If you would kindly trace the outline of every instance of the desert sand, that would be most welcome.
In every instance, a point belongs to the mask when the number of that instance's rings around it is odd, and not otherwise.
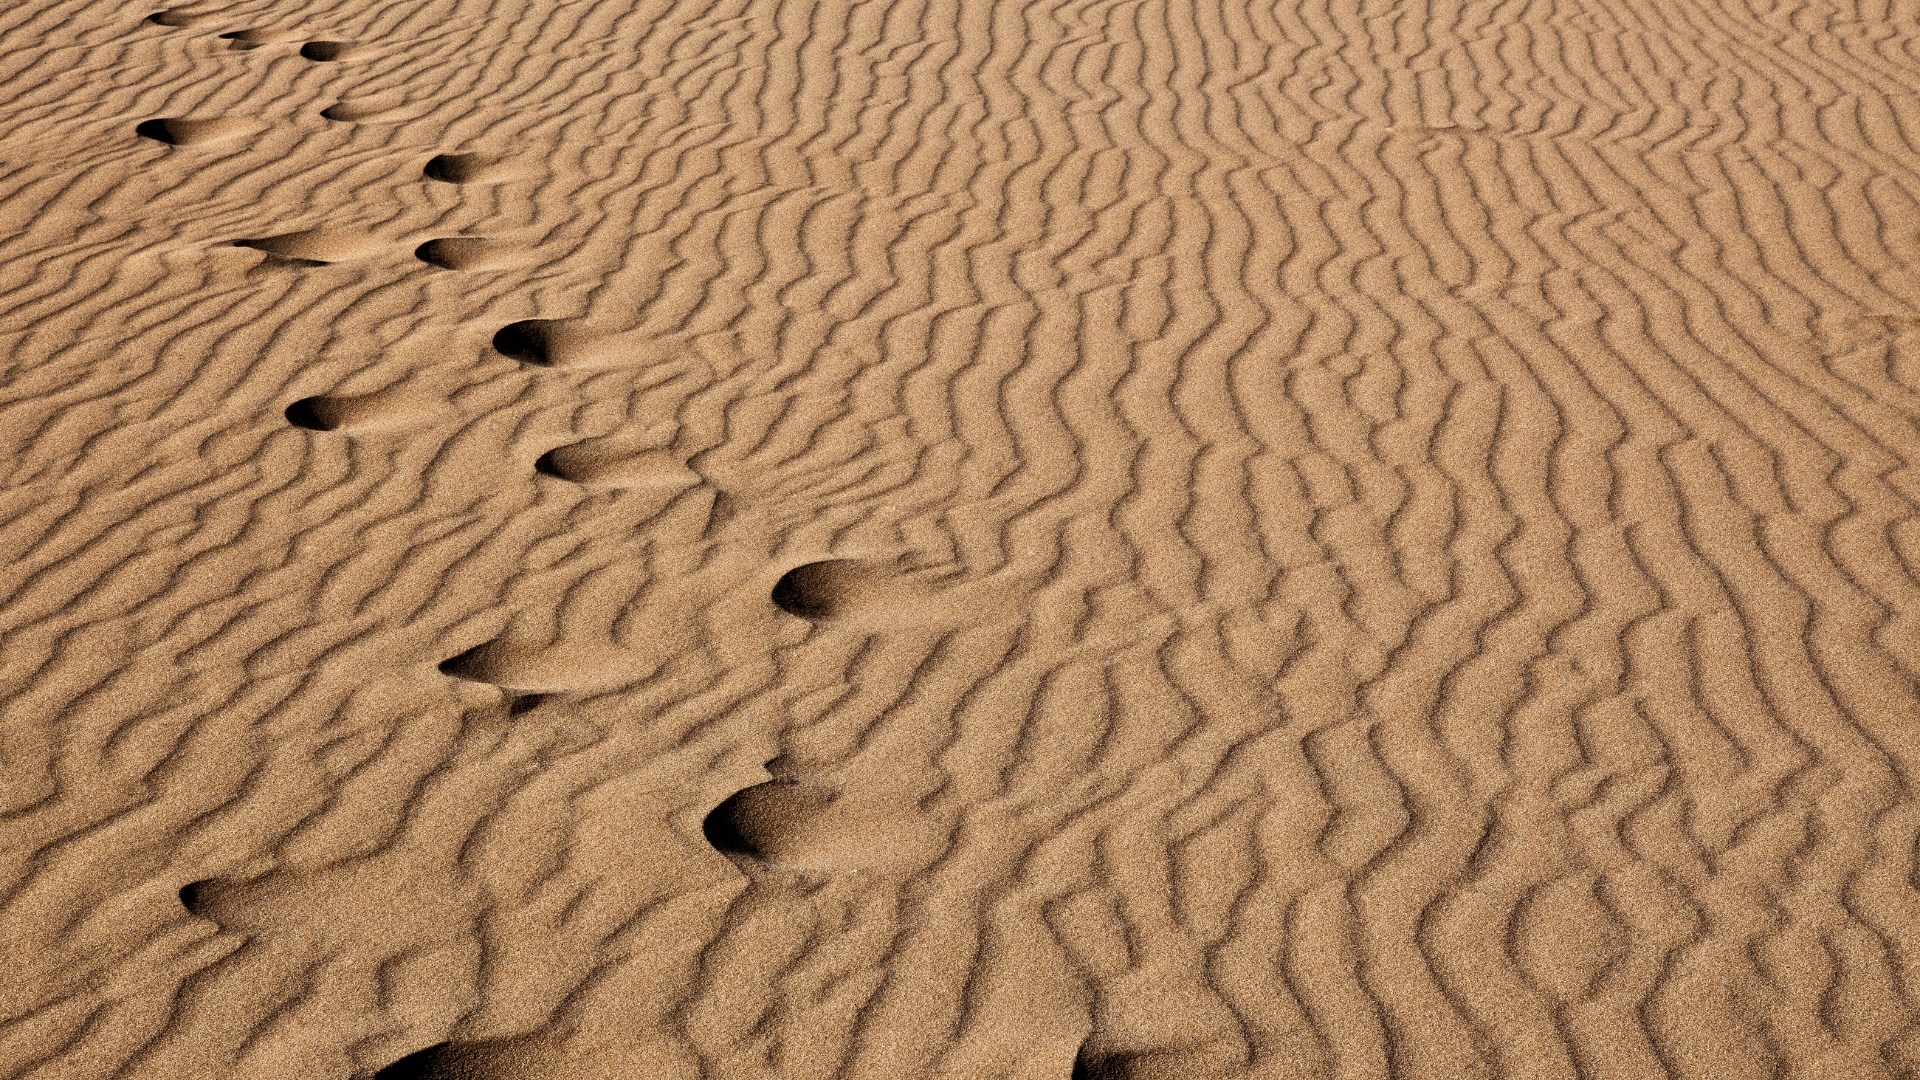
[[[0,439],[7,469],[0,537],[0,1076],[30,1080],[1635,1080],[1917,1080],[1920,1057],[1920,7],[1906,0],[198,0],[17,0],[0,11]]]

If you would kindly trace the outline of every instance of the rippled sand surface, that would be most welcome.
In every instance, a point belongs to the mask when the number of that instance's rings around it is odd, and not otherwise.
[[[1910,0],[250,0],[159,9],[122,0],[35,0],[0,15],[0,1076],[33,1080],[1907,1080],[1920,1077],[1920,9]]]

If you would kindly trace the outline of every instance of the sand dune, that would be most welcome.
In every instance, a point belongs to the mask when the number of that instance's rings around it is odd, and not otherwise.
[[[244,0],[176,5],[50,0],[0,9],[0,327],[6,358],[0,645],[0,1076],[25,1078],[1035,1080],[1920,1077],[1920,428],[1920,11],[1911,4],[1084,0]]]

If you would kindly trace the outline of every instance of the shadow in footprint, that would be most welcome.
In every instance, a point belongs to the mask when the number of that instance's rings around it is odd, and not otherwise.
[[[364,234],[332,229],[315,229],[268,237],[237,240],[232,242],[234,246],[258,250],[276,258],[305,265],[327,264],[361,258],[377,252],[382,246],[380,241]]]
[[[234,919],[235,913],[246,906],[246,899],[256,886],[256,881],[241,879],[212,878],[191,882],[181,888],[178,895],[182,905],[192,916],[209,920],[225,929]]]
[[[555,1056],[547,1042],[537,1035],[508,1037],[474,1042],[443,1042],[409,1054],[371,1075],[367,1080],[504,1080],[508,1078],[589,1075],[567,1071],[554,1072],[549,1064]]]
[[[570,353],[577,350],[581,335],[565,321],[535,319],[516,322],[499,329],[492,338],[492,345],[499,353],[519,362],[541,366],[560,366]]]
[[[762,854],[741,829],[738,820],[740,809],[738,803],[744,792],[739,792],[720,804],[703,820],[702,827],[703,836],[716,851],[729,856],[739,856],[758,859]]]
[[[296,31],[281,29],[260,29],[256,28],[224,33],[218,36],[229,43],[228,48],[232,51],[246,51],[272,44],[277,44],[299,40],[301,35]]]
[[[372,1080],[456,1080],[471,1071],[461,1068],[460,1056],[451,1043],[440,1043],[410,1054],[390,1064],[373,1075]]]
[[[347,59],[361,50],[351,42],[321,40],[308,42],[301,47],[300,54],[305,59],[318,62],[332,62]]]
[[[544,704],[552,700],[558,695],[546,693],[529,693],[510,696],[508,703],[508,714],[510,718],[524,715],[537,709]]]
[[[399,97],[377,96],[349,101],[340,101],[322,110],[320,114],[323,118],[334,121],[364,121],[394,114],[405,104]]]
[[[835,796],[828,788],[777,779],[739,791],[720,804],[703,821],[703,835],[715,849],[726,855],[771,862],[782,852],[792,848],[796,836],[805,830],[808,820],[819,816],[833,804]]]
[[[788,614],[820,624],[847,623],[871,627],[896,626],[965,625],[1015,616],[1025,608],[1025,595],[1033,583],[1002,579],[959,580],[952,575],[912,570],[898,560],[830,559],[796,566],[782,575],[771,589],[770,602]]]
[[[574,369],[589,369],[609,367],[666,367],[684,371],[693,355],[684,344],[670,337],[653,337],[637,333],[607,333],[579,320],[532,319],[509,324],[493,334],[492,345],[499,353],[517,361],[538,366]]]
[[[201,145],[231,140],[263,130],[266,126],[263,122],[245,118],[221,117],[201,119],[175,118],[157,118],[144,121],[135,127],[135,135],[173,146]]]
[[[1090,1054],[1084,1050],[1075,1060],[1071,1074],[1071,1080],[1123,1080],[1126,1075],[1122,1061],[1117,1056]],[[381,1077],[387,1076],[383,1071]]]
[[[452,678],[496,687],[511,701],[531,695],[543,695],[627,684],[652,675],[686,644],[682,634],[667,628],[658,628],[652,638],[630,647],[611,643],[549,643],[525,645],[503,638],[483,643],[439,663],[438,671]]]
[[[307,398],[294,402],[287,407],[284,414],[287,420],[296,427],[317,431],[334,431],[340,425],[329,417],[323,405],[324,399],[316,398]]]
[[[519,170],[496,156],[476,153],[444,154],[431,159],[423,166],[423,175],[428,179],[451,184],[462,184],[495,182],[512,178],[520,174]]]
[[[1098,1050],[1089,1045],[1083,1045],[1072,1070],[1072,1080],[1234,1080],[1245,1075],[1244,1064],[1227,1045],[1193,1045],[1134,1051]]]
[[[672,453],[656,450],[622,452],[618,445],[606,439],[593,439],[553,449],[542,455],[535,463],[536,472],[597,490],[618,489],[682,489],[699,483],[701,478]]]
[[[288,404],[283,412],[286,420],[295,426],[314,431],[355,433],[400,430],[416,431],[432,424],[453,408],[446,395],[432,387],[403,381],[384,388],[359,395],[326,395],[303,398]]]
[[[771,601],[788,614],[813,621],[829,620],[849,614],[854,607],[857,594],[864,588],[869,588],[880,571],[871,565],[853,560],[825,560],[795,567],[784,574],[773,587]]]
[[[206,23],[219,18],[218,13],[195,13],[180,9],[169,9],[150,14],[145,21],[152,24],[172,28],[189,27]]]
[[[911,803],[878,796],[855,797],[825,785],[788,778],[780,778],[736,792],[707,815],[701,827],[708,843],[743,869],[762,866],[833,872],[889,872],[910,870],[926,865],[948,846],[943,829]]]
[[[486,238],[472,237],[450,237],[427,241],[416,248],[415,254],[421,261],[443,269],[462,271],[482,270],[509,266],[518,261],[516,252],[512,247]]]
[[[497,685],[497,681],[503,647],[496,642],[485,642],[442,661],[437,666],[437,670],[447,676],[465,681]]]
[[[284,416],[294,426],[316,431],[359,433],[421,428],[432,423],[449,405],[444,399],[419,391],[391,390],[356,396],[322,396],[300,399],[287,406]]]

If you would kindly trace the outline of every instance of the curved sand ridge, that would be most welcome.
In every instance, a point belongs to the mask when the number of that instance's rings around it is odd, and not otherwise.
[[[57,1078],[1014,1078],[1909,1077],[1920,1073],[1916,671],[1920,669],[1920,282],[1914,9],[1618,0],[1527,5],[1035,0],[199,3],[164,11],[52,0],[0,10],[0,328],[6,343],[5,605],[0,607],[0,1076]]]

